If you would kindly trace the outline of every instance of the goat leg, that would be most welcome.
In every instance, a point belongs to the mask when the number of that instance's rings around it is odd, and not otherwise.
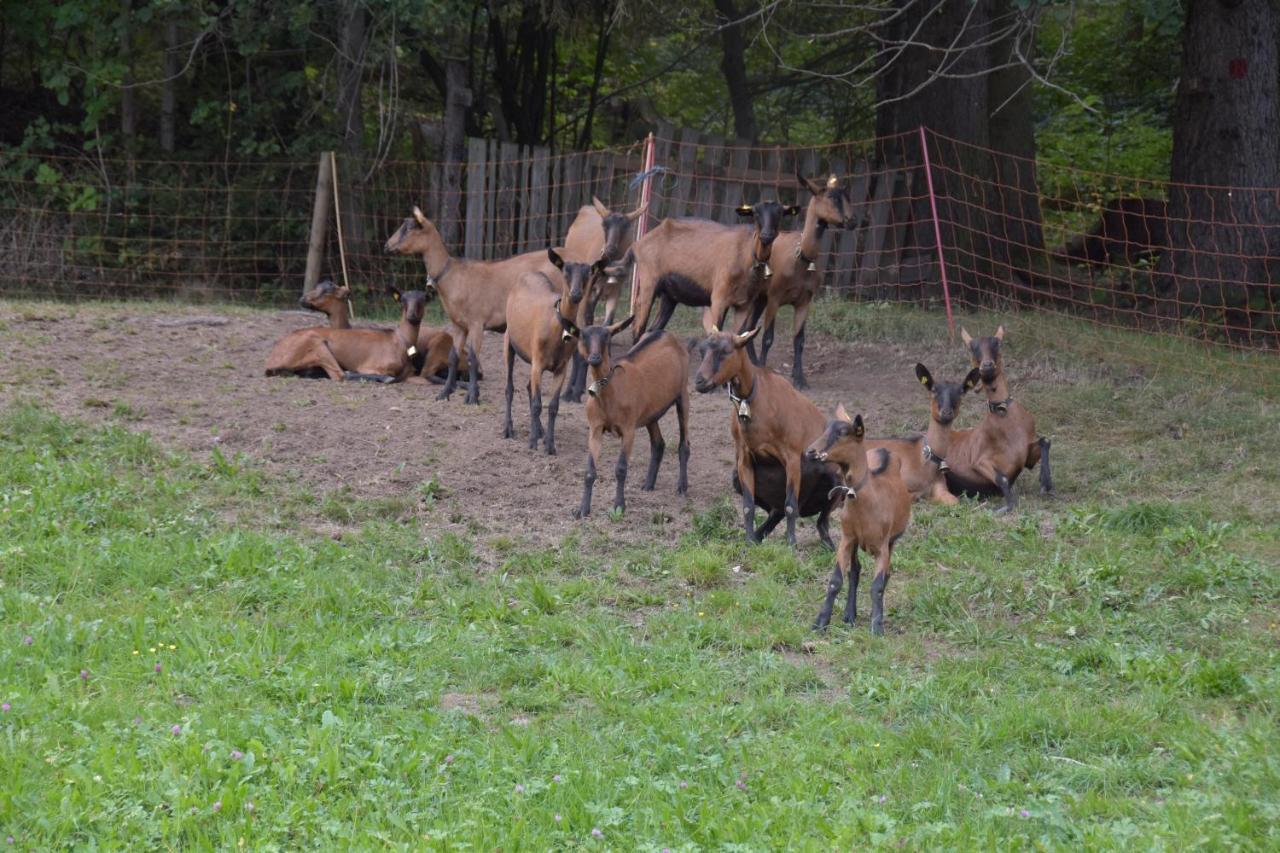
[[[664,292],[661,296],[661,305],[653,329],[665,329],[673,314],[677,304],[674,298]]]
[[[804,375],[803,366],[803,354],[806,336],[807,320],[810,304],[806,302],[802,305],[796,306],[793,322],[795,327],[793,344],[794,348],[792,374],[793,387],[799,390],[803,390],[809,387]]]
[[[584,478],[584,488],[580,506],[574,514],[575,518],[584,518],[590,515],[593,485],[597,477],[596,462],[601,448],[602,432],[593,429],[588,438],[588,446],[587,463]]]
[[[613,510],[620,513],[625,512],[625,500],[624,495],[625,485],[628,469],[628,462],[635,436],[635,431],[633,427],[624,431],[622,437],[622,446],[615,470],[616,480],[616,492]]]
[[[657,473],[665,451],[665,442],[658,424],[656,421],[647,426],[651,445],[651,456],[645,482],[642,487],[641,491],[651,491],[655,489]]]
[[[1056,492],[1052,480],[1050,468],[1049,454],[1051,443],[1049,439],[1045,438],[1040,438],[1038,442],[1040,453],[1040,462],[1041,468],[1039,474],[1041,493],[1051,496],[1055,496]]]
[[[812,629],[816,631],[825,630],[829,624],[835,599],[842,587],[843,581],[843,572],[837,560],[827,586],[825,598]]]
[[[510,439],[515,437],[512,415],[512,408],[514,393],[513,369],[514,365],[514,351],[509,342],[509,337],[504,335],[504,354],[506,366],[505,407],[506,411],[503,438]]]
[[[785,516],[784,511],[777,509],[772,509],[763,525],[758,528],[755,535],[755,542],[761,542],[768,537]]]
[[[529,449],[536,449],[538,444],[542,437],[541,411],[542,407],[540,383],[535,381],[536,374],[531,376],[527,389],[528,395],[530,418],[530,428]],[[531,367],[531,371],[537,368]]]
[[[830,512],[829,506],[821,511],[816,521],[816,529],[821,540],[824,545],[831,550],[835,550],[835,545],[831,538],[829,530]]]
[[[786,489],[785,506],[787,525],[787,542],[794,547],[797,543],[796,536],[796,524],[799,513],[799,505],[795,487],[789,483]]]
[[[1011,512],[1016,509],[1017,501],[1016,497],[1009,479],[1002,473],[997,470],[993,472],[992,479],[1001,490],[1005,503],[1000,507],[995,510],[996,515]]]
[[[678,475],[676,491],[678,495],[686,495],[688,490],[688,482],[687,469],[690,456],[690,445],[688,439],[688,415],[689,403],[687,387],[684,387],[675,402],[679,429],[678,462]]]
[[[544,440],[544,445],[547,455],[556,455],[555,438],[555,428],[561,397],[561,391],[565,383],[568,368],[562,367],[557,382],[550,397],[551,401],[548,407],[548,422]]]
[[[890,572],[891,545],[886,543],[882,548],[876,559],[876,572],[873,582],[871,592],[872,603],[871,628],[874,635],[882,636],[884,632],[883,627],[883,599]]]
[[[743,328],[739,329],[739,333],[755,328],[764,312],[767,298],[762,295],[756,299],[748,321]],[[764,358],[758,356],[754,338],[747,343],[748,356],[753,364],[762,366],[767,355],[767,346],[764,351]]]
[[[575,349],[572,358],[568,384],[560,398],[566,401],[580,403],[585,386],[586,366],[585,361]]]
[[[858,550],[856,546],[852,550],[850,558],[849,585],[843,616],[843,623],[853,625],[856,620],[856,598],[860,577],[861,568],[858,555]]]
[[[480,366],[476,344],[468,339],[469,377],[469,384],[468,395],[464,403],[474,405],[479,405],[479,396],[478,379],[480,370]]]
[[[458,372],[459,350],[455,347],[451,347],[448,358],[448,371],[443,388],[437,396],[437,400],[448,400],[456,387],[457,383]]]

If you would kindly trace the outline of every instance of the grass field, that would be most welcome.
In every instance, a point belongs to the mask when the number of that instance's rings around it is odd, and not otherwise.
[[[501,536],[480,544],[431,533],[432,489],[423,490],[415,523],[387,523],[381,503],[344,495],[343,516],[358,530],[337,540],[300,532],[299,520],[328,510],[262,473],[248,458],[181,456],[132,431],[125,411],[115,427],[89,427],[25,404],[0,413],[0,835],[22,851],[56,847],[553,849],[1112,848],[1280,848],[1280,473],[1276,401],[1266,368],[1056,321],[1024,319],[1014,374],[1057,375],[1020,395],[1054,438],[1057,501],[1027,495],[1017,515],[997,518],[987,506],[917,507],[886,596],[888,637],[872,638],[865,623],[810,633],[832,557],[825,550],[743,545],[729,500],[708,506],[681,540],[618,548],[605,537],[569,537],[557,547],[529,553]],[[909,347],[924,321],[910,311],[833,306],[819,315],[823,331]]]

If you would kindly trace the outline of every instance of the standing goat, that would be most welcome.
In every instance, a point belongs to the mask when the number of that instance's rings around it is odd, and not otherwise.
[[[728,311],[732,307],[745,317],[772,273],[769,265],[772,249],[782,217],[798,213],[798,207],[782,205],[775,201],[763,201],[753,205],[742,204],[736,211],[740,217],[754,219],[754,226],[729,226],[702,219],[667,219],[635,243],[628,255],[634,262],[636,337],[645,332],[654,299],[661,299],[661,305],[655,327],[665,328],[677,304],[710,307],[712,322],[723,328]]]
[[[986,394],[988,412],[977,427],[953,432],[947,457],[948,471],[946,475],[949,488],[955,494],[1002,495],[1005,503],[995,512],[1002,513],[1016,509],[1016,499],[1012,487],[1022,470],[1041,464],[1039,475],[1041,492],[1052,495],[1054,491],[1049,463],[1050,440],[1037,436],[1034,417],[1009,394],[1003,370],[1001,345],[1004,337],[1004,327],[999,326],[994,336],[974,339],[962,328],[962,338],[970,353],[973,366],[977,369]]]
[[[603,260],[608,264],[618,261],[633,243],[631,225],[646,210],[644,205],[629,214],[611,212],[598,198],[592,196],[592,204],[580,208],[565,237],[565,255],[592,263],[598,259]],[[595,275],[580,307],[576,322],[578,326],[584,328],[594,324],[595,309],[600,298],[606,298],[604,325],[610,325],[614,322],[621,278],[619,269],[607,270],[604,275]],[[572,402],[580,402],[585,385],[586,365],[575,351],[568,386],[562,398]]]
[[[541,385],[543,371],[552,372],[552,392],[544,443],[547,455],[555,455],[554,433],[562,389],[578,336],[578,328],[574,322],[586,286],[606,262],[600,259],[593,265],[564,261],[554,249],[547,249],[548,258],[563,274],[563,284],[558,293],[554,284],[540,272],[525,272],[508,298],[506,308],[507,325],[504,337],[504,356],[506,367],[506,411],[503,438],[514,438],[512,414],[514,358],[518,355],[530,365],[529,396],[531,421],[529,445],[532,450],[543,436],[541,421],[542,396]]]
[[[306,329],[288,336],[274,347],[266,361],[266,375],[275,375],[309,372],[320,368],[331,380],[364,379],[386,382],[404,381],[417,375],[414,358],[417,353],[416,343],[427,296],[423,291],[402,292],[390,286],[388,290],[402,306],[402,320],[394,330],[324,328]]]
[[[825,186],[797,174],[800,185],[812,194],[806,208],[803,228],[800,232],[788,231],[779,235],[773,246],[772,276],[767,279],[764,290],[757,298],[749,326],[762,326],[763,334],[758,364],[765,365],[773,340],[776,315],[782,306],[794,306],[793,333],[794,337],[793,384],[800,389],[808,388],[803,369],[803,354],[807,316],[823,278],[825,260],[823,237],[828,226],[848,227],[856,215],[849,194],[841,185],[835,175],[830,176]],[[755,361],[754,345],[748,350]]]
[[[821,434],[826,420],[816,406],[799,392],[783,376],[752,365],[745,351],[746,344],[759,332],[759,328],[739,334],[722,332],[704,315],[707,336],[701,344],[702,360],[695,376],[694,387],[703,394],[724,386],[734,407],[731,425],[736,457],[736,473],[741,487],[745,533],[748,541],[758,541],[755,529],[756,490],[756,463],[768,458],[783,468],[785,487],[782,504],[787,523],[787,541],[796,545],[795,526],[800,510],[799,494],[805,492],[803,459],[806,446]]]
[[[579,350],[587,364],[592,378],[585,410],[589,429],[588,452],[582,499],[574,517],[585,517],[590,514],[592,495],[604,432],[610,432],[621,437],[621,449],[616,468],[616,492],[613,509],[620,512],[625,510],[624,490],[629,458],[637,429],[645,427],[650,435],[651,453],[647,477],[641,490],[653,490],[665,447],[658,421],[671,406],[676,408],[679,430],[677,495],[687,493],[687,468],[690,451],[688,440],[688,350],[670,333],[656,330],[642,338],[615,364],[610,363],[609,340],[633,321],[633,316],[610,326],[591,326],[580,331]],[[565,332],[570,333],[570,321],[561,320]]]
[[[445,385],[436,399],[448,399],[456,388],[459,368],[459,354],[465,352],[471,366],[466,404],[479,404],[478,380],[481,371],[479,355],[485,330],[503,332],[506,326],[506,303],[512,289],[525,272],[541,272],[554,282],[559,282],[560,274],[543,251],[535,251],[496,261],[478,261],[451,257],[437,229],[418,208],[414,206],[412,218],[406,220],[387,240],[383,250],[389,253],[422,255],[427,271],[428,288],[435,290],[452,324],[452,343]]]
[[[843,473],[844,484],[837,489],[845,495],[841,519],[842,535],[835,566],[827,587],[826,596],[814,625],[815,630],[825,629],[829,623],[835,599],[847,574],[850,582],[842,621],[852,625],[856,617],[856,595],[861,571],[857,551],[862,549],[875,558],[875,574],[871,590],[872,606],[871,627],[874,634],[883,635],[883,597],[889,578],[893,548],[909,524],[911,499],[901,477],[899,460],[883,448],[868,452],[863,441],[865,430],[861,415],[851,420],[842,405],[837,408],[836,418],[828,423],[822,436],[807,449],[806,455],[815,460],[836,463]]]
[[[913,500],[926,498],[943,505],[955,505],[959,500],[948,490],[945,473],[948,469],[947,456],[950,450],[952,432],[951,425],[957,415],[964,395],[979,384],[979,372],[975,367],[961,383],[935,381],[928,369],[918,362],[915,369],[917,378],[929,393],[931,400],[930,421],[925,435],[906,438],[869,438],[865,443],[869,449],[882,448],[892,453],[901,463],[901,476]]]

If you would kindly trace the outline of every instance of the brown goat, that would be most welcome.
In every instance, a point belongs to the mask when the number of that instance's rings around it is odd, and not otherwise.
[[[787,542],[796,545],[795,526],[800,511],[799,494],[809,491],[803,485],[803,458],[806,447],[821,434],[825,420],[818,408],[779,374],[753,366],[745,351],[746,344],[759,332],[759,328],[739,334],[722,332],[704,315],[707,336],[700,345],[702,359],[694,379],[694,387],[703,394],[724,386],[734,407],[731,426],[736,455],[736,470],[742,493],[744,527],[748,541],[755,541],[756,461],[765,458],[774,459],[785,470],[785,493],[783,503],[787,524]]]
[[[805,451],[810,458],[837,464],[844,474],[844,485],[837,488],[845,494],[841,520],[842,535],[833,572],[828,584],[825,599],[814,624],[815,631],[825,629],[829,623],[834,602],[846,575],[850,582],[842,621],[852,625],[856,617],[856,596],[861,570],[857,553],[860,548],[875,558],[875,574],[871,590],[872,605],[871,626],[873,634],[883,635],[883,597],[890,575],[892,551],[910,522],[911,498],[901,476],[901,464],[895,456],[882,448],[868,452],[863,441],[865,430],[861,415],[851,420],[841,404],[821,436]]]
[[[621,438],[621,449],[615,471],[616,491],[613,509],[620,512],[625,510],[624,490],[630,456],[636,432],[641,426],[648,430],[651,446],[650,464],[642,490],[653,491],[665,446],[658,420],[674,405],[676,409],[679,429],[677,495],[687,494],[687,468],[690,451],[688,436],[689,399],[688,390],[688,349],[669,333],[657,330],[642,338],[615,364],[610,364],[609,343],[611,338],[632,323],[633,316],[610,326],[593,325],[581,331],[578,344],[580,353],[588,365],[592,380],[585,409],[589,430],[587,460],[582,499],[574,517],[585,517],[590,514],[592,495],[604,433],[611,432]]]
[[[636,242],[628,254],[633,263],[633,286],[635,294],[636,337],[645,332],[654,299],[662,300],[655,328],[665,328],[677,304],[710,307],[715,326],[724,327],[729,308],[735,308],[745,318],[771,274],[769,262],[782,217],[799,212],[796,206],[784,206],[772,200],[737,207],[739,217],[754,219],[754,226],[729,226],[702,219],[667,219]]]
[[[1053,495],[1054,491],[1049,463],[1050,440],[1037,436],[1034,417],[1009,394],[1003,370],[1001,347],[1005,329],[1000,325],[994,336],[974,339],[962,328],[962,338],[970,353],[973,365],[978,371],[987,399],[987,413],[977,427],[953,432],[946,457],[949,470],[946,474],[949,489],[955,494],[1002,495],[1005,503],[995,511],[1001,513],[1016,509],[1016,499],[1012,487],[1022,470],[1041,464],[1039,476],[1042,493]]]
[[[299,299],[300,308],[324,313],[329,319],[329,329],[350,329],[349,288],[336,286],[331,280],[320,282]],[[326,372],[318,366],[296,370],[288,368],[293,354],[305,348],[306,342],[312,338],[319,329],[315,326],[288,333],[275,343],[266,360],[267,375],[284,375],[291,374],[308,378],[327,378]]]
[[[823,279],[825,259],[823,237],[828,226],[848,227],[855,214],[849,194],[840,184],[835,174],[830,176],[825,186],[797,174],[800,185],[812,194],[807,206],[802,231],[783,231],[774,242],[772,272],[755,304],[750,327],[761,326],[763,330],[758,364],[765,365],[773,340],[776,315],[782,306],[794,306],[792,383],[799,389],[808,388],[803,369],[803,355],[807,315]],[[754,345],[748,350],[755,361]]]
[[[398,382],[417,377],[413,357],[417,354],[416,343],[427,296],[423,291],[402,292],[390,286],[389,291],[402,306],[402,316],[399,325],[392,330],[319,328],[302,330],[303,334],[295,333],[273,347],[266,364],[266,374],[270,376],[321,370],[332,380],[363,379],[386,382]],[[281,347],[287,340],[290,345]]]
[[[478,380],[481,372],[479,354],[485,330],[505,332],[507,298],[521,276],[527,272],[541,272],[558,285],[560,273],[550,262],[545,252],[535,251],[496,261],[480,261],[450,257],[437,228],[414,206],[412,218],[406,220],[387,240],[383,250],[389,253],[422,255],[428,274],[428,287],[436,292],[453,326],[447,379],[437,399],[448,399],[455,389],[458,379],[459,355],[465,352],[471,366],[466,404],[479,404]]]
[[[543,436],[541,421],[542,395],[541,390],[542,372],[552,372],[552,392],[544,443],[547,455],[555,455],[554,431],[562,390],[579,333],[575,320],[585,288],[604,265],[604,259],[592,265],[564,261],[554,249],[547,249],[548,258],[563,274],[563,286],[558,293],[554,284],[542,273],[526,272],[508,298],[506,309],[508,321],[504,339],[504,355],[507,373],[506,392],[506,414],[503,438],[514,438],[511,409],[514,392],[514,360],[517,355],[530,365],[529,396],[531,421],[529,445],[532,450]]]
[[[566,234],[564,244],[565,256],[591,263],[600,260],[611,263],[620,259],[631,246],[633,241],[631,226],[645,211],[646,206],[641,206],[629,214],[611,212],[597,197],[592,196],[592,204],[581,207]],[[587,291],[577,323],[582,327],[594,324],[594,310],[601,297],[605,299],[604,325],[608,325],[614,322],[620,287],[620,277],[614,276],[597,276],[593,280],[591,288]]]
[[[917,378],[929,393],[931,400],[930,421],[925,435],[906,438],[871,438],[864,441],[868,449],[885,449],[901,461],[901,476],[913,500],[926,498],[944,505],[954,505],[959,501],[948,489],[945,475],[952,434],[951,425],[957,415],[964,395],[979,384],[979,372],[975,367],[960,384],[936,381],[924,365],[917,363],[915,370]]]

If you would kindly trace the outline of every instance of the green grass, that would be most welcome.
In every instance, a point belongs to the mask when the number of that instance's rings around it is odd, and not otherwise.
[[[742,545],[730,500],[709,505],[680,540],[620,548],[578,537],[533,553],[504,538],[480,544],[431,532],[439,484],[423,483],[393,505],[349,493],[294,495],[242,456],[195,463],[129,431],[129,413],[117,412],[113,428],[91,428],[22,406],[0,417],[0,702],[0,833],[23,851],[56,847],[278,848],[594,849],[1087,848],[1132,846],[1275,849],[1279,842],[1280,585],[1274,402],[1244,387],[1189,378],[1175,358],[1153,349],[1151,377],[1134,382],[1130,363],[1086,363],[1063,349],[1026,342],[1018,350],[1019,366],[1062,381],[1030,383],[1021,395],[1054,432],[1060,499],[1046,502],[1021,483],[1023,510],[1005,519],[980,506],[918,507],[887,593],[887,638],[869,636],[864,590],[857,627],[810,633],[831,558],[824,550]],[[860,334],[910,341],[916,319],[898,316]],[[304,532],[309,520],[347,525],[340,541]]]

